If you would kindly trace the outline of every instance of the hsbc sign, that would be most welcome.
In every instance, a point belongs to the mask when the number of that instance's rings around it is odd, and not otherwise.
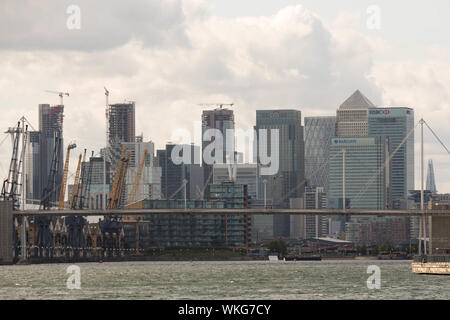
[[[390,114],[390,110],[386,110],[380,109],[382,110],[371,110],[368,112],[372,115],[380,115],[378,114],[384,115],[388,115]]]

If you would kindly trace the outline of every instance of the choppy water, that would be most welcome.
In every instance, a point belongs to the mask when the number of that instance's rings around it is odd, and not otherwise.
[[[0,299],[450,299],[450,277],[411,274],[411,261],[351,261],[272,262],[264,261],[240,262],[141,262],[83,263],[77,264],[81,269],[81,290],[68,290],[66,284],[69,275],[65,273],[69,264],[53,264],[0,266]],[[381,290],[368,290],[367,285],[367,269],[368,265],[378,265],[381,270]]]

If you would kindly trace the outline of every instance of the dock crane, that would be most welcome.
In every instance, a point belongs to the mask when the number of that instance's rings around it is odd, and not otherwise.
[[[72,190],[71,199],[69,205],[71,209],[75,209],[76,203],[77,203],[78,193],[78,188],[80,175],[81,163],[82,158],[82,154],[80,154],[79,157],[76,173],[74,183]]]
[[[52,203],[56,198],[56,190],[57,186],[56,181],[57,170],[59,162],[59,152],[62,140],[60,136],[60,132],[55,132],[54,139],[54,146],[52,160],[47,184],[42,193],[40,204],[40,210],[50,210]],[[51,230],[52,216],[40,216],[35,218],[35,223],[38,229],[35,241],[35,255],[39,254],[40,257],[46,256],[47,257],[53,257],[53,236]]]
[[[83,233],[83,229],[86,223],[86,219],[82,216],[68,216],[64,218],[67,229],[68,235],[67,244],[72,248],[74,257],[78,257],[81,250],[85,256],[85,241]],[[82,184],[80,184],[80,175],[82,163],[82,154],[80,154],[77,166],[74,183],[72,191],[71,199],[69,204],[71,209],[76,209],[77,203],[82,200],[82,191],[80,192],[82,188]],[[84,151],[83,162],[85,162],[86,154],[86,148]]]
[[[19,143],[22,130],[20,126],[20,122],[18,122],[17,128],[9,128],[6,133],[10,133],[12,138],[13,146],[13,150],[11,158],[9,170],[8,177],[3,183],[2,192],[2,198],[5,200],[13,200],[14,208],[17,209],[19,205],[17,195],[17,187],[19,184],[19,177],[20,165],[22,161],[22,155],[19,156]]]
[[[63,97],[64,95],[69,96],[69,93],[65,92],[61,92],[55,91],[45,90],[46,92],[51,93],[58,94],[60,98],[60,103],[61,101],[60,105],[64,105],[63,102]]]
[[[122,191],[128,164],[132,153],[128,152],[127,158],[125,156],[127,149],[124,145],[122,152],[119,163],[117,167],[112,186],[109,196],[108,200],[107,209],[117,209],[120,203],[120,199]]]
[[[137,189],[140,183],[142,172],[146,159],[148,152],[148,151],[146,148],[144,151],[143,159],[142,159],[137,172],[133,186],[129,197],[127,206],[134,202],[136,195]]]
[[[64,200],[67,182],[68,171],[70,155],[70,150],[75,149],[77,144],[73,143],[68,145],[67,149],[66,158],[63,174],[62,181],[60,189],[60,192],[58,204],[58,209],[60,209],[60,210],[64,208]]]

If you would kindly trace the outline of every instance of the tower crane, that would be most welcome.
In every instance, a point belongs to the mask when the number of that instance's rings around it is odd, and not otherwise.
[[[83,209],[84,200],[86,195],[85,193],[86,185],[86,166],[82,164],[80,181],[78,187],[78,198],[77,200],[79,209]],[[86,155],[87,149],[84,149],[83,161],[82,163],[86,164]]]
[[[64,105],[63,102],[63,97],[64,95],[69,96],[69,93],[65,92],[61,92],[55,91],[46,90],[46,92],[51,93],[58,94],[60,98],[61,103],[60,104],[60,105]]]
[[[76,148],[76,145],[77,144],[73,143],[68,145],[67,149],[66,158],[63,174],[62,181],[60,189],[60,193],[59,197],[58,208],[60,210],[64,208],[64,201],[65,193],[67,182],[68,169],[69,165],[70,154],[70,150]]]
[[[108,141],[109,137],[108,135],[109,131],[108,129],[109,125],[108,121],[109,117],[109,112],[108,114],[109,108],[109,89],[108,91],[106,87],[104,87],[105,93],[105,97],[106,101],[105,110],[106,128],[106,142],[108,146]]]
[[[140,183],[142,172],[145,162],[148,151],[146,148],[144,151],[143,159],[142,159],[137,172],[133,186],[133,187],[128,200],[128,205],[130,205],[135,200],[137,189]]]

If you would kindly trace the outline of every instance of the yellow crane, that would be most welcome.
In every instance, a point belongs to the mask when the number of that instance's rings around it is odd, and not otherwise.
[[[127,206],[131,205],[134,202],[136,195],[137,190],[139,186],[142,174],[142,172],[146,159],[148,152],[148,151],[146,148],[144,151],[143,159],[142,159],[138,168],[133,186],[128,200],[128,204]]]
[[[72,190],[71,199],[69,205],[71,209],[75,209],[73,208],[75,207],[78,194],[78,189],[80,173],[81,165],[82,155],[80,154],[77,167],[74,184]]]
[[[67,179],[69,163],[70,154],[70,150],[76,148],[76,144],[74,142],[73,144],[69,144],[67,148],[66,159],[63,174],[62,181],[60,189],[60,193],[59,197],[58,208],[60,210],[64,208],[64,202],[66,187],[67,183]]]
[[[119,204],[124,182],[128,164],[131,155],[130,151],[125,159],[125,156],[127,148],[124,145],[122,152],[119,163],[116,170],[112,187],[109,196],[107,207],[107,209],[116,209]]]

